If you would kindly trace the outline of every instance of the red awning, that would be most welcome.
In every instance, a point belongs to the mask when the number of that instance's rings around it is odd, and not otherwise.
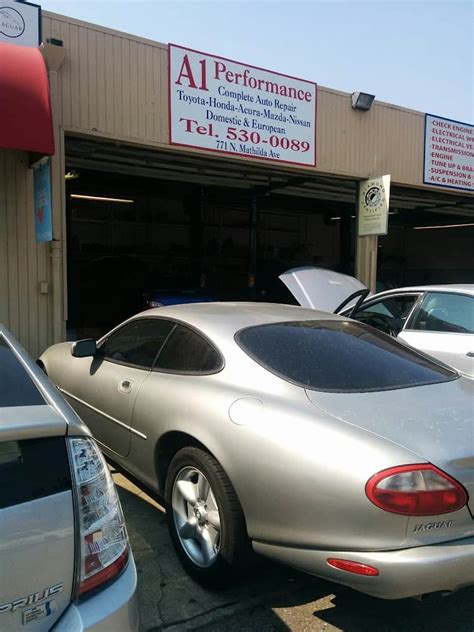
[[[48,74],[42,54],[38,49],[31,47],[26,47],[5,43],[0,43],[0,147],[22,150],[45,155],[54,155],[54,140],[48,78]]]

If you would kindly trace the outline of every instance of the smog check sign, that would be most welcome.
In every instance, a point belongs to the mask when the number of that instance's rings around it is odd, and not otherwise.
[[[170,44],[169,57],[170,143],[224,153],[309,166],[316,166],[316,109],[317,87],[314,83]]]

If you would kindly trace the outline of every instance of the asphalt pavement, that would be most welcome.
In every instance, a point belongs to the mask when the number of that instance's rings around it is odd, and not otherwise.
[[[210,591],[198,585],[184,572],[175,554],[169,537],[163,508],[153,499],[121,474],[114,473],[125,515],[138,572],[138,591],[141,622],[141,632],[175,632],[189,630],[216,632],[318,632],[322,631],[367,632],[474,632],[474,587],[465,589],[447,597],[436,596],[423,600],[384,601],[369,597],[348,589],[263,560],[238,584],[224,590]]]

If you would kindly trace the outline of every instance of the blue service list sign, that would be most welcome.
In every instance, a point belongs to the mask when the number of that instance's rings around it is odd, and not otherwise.
[[[33,176],[34,180],[34,201],[36,240],[38,243],[52,241],[52,214],[51,191],[51,176],[50,161],[49,159],[43,164],[34,168]]]

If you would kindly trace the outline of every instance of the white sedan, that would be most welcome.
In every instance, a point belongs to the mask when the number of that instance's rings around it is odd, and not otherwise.
[[[369,295],[366,287],[355,278],[328,270],[311,267],[303,267],[286,271],[280,278],[302,306],[340,313],[370,325],[401,340],[414,347],[437,358],[470,378],[474,378],[474,284],[456,284],[404,287]]]

